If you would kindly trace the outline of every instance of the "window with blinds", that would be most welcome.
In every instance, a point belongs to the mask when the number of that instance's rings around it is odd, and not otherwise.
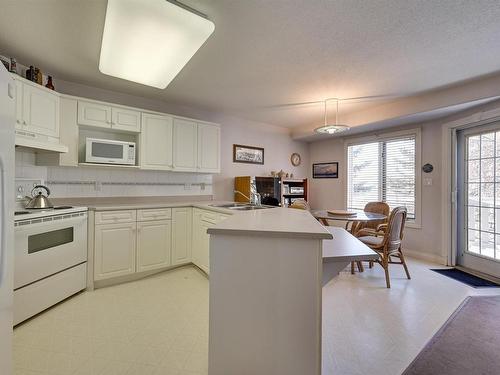
[[[388,203],[391,209],[398,206],[405,206],[408,211],[408,219],[415,219],[416,195],[416,139],[414,135],[348,146],[348,209],[363,209],[366,204],[371,201],[383,201]]]

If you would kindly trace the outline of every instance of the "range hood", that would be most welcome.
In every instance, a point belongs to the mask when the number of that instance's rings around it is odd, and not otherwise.
[[[62,144],[57,141],[53,141],[40,137],[35,136],[30,133],[26,133],[22,131],[16,130],[15,143],[16,147],[18,146],[51,152],[60,153],[68,153],[68,147]]]

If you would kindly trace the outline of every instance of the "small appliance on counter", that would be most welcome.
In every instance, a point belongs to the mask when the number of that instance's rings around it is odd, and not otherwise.
[[[14,311],[13,317],[14,324],[18,324],[72,295],[86,288],[87,258],[87,207],[59,206],[54,206],[48,198],[50,192],[48,188],[43,185],[42,180],[16,179],[16,208],[14,214]],[[27,204],[23,192],[32,190],[32,195]]]
[[[86,138],[85,161],[87,163],[109,164],[126,165],[135,165],[136,153],[136,142],[130,142],[104,139]]]
[[[260,194],[262,204],[274,206],[281,206],[281,183],[278,177],[241,176],[240,176],[235,178],[235,190],[241,192],[247,197],[251,197],[251,192]],[[240,194],[235,193],[234,200],[237,202],[244,202],[249,203],[247,199]]]

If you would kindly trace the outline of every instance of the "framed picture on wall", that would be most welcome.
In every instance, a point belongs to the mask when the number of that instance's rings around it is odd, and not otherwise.
[[[263,164],[264,164],[264,148],[243,145],[233,144],[233,162],[238,163]]]
[[[313,178],[338,178],[338,162],[327,162],[325,163],[316,163],[312,165],[313,173]]]

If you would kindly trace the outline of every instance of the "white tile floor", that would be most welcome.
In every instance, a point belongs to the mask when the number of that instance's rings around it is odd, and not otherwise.
[[[208,332],[208,280],[194,268],[186,267],[139,281],[80,294],[40,315],[15,329],[14,336],[16,374],[51,375],[56,374],[101,375],[129,374],[134,375],[207,374]],[[473,289],[428,270],[431,265],[410,259],[411,282],[405,279],[399,266],[392,267],[392,289],[387,291],[380,266],[354,276],[344,272],[324,288],[323,333],[323,375],[372,374],[399,375],[467,295],[479,292]],[[486,293],[497,292],[489,288]]]

